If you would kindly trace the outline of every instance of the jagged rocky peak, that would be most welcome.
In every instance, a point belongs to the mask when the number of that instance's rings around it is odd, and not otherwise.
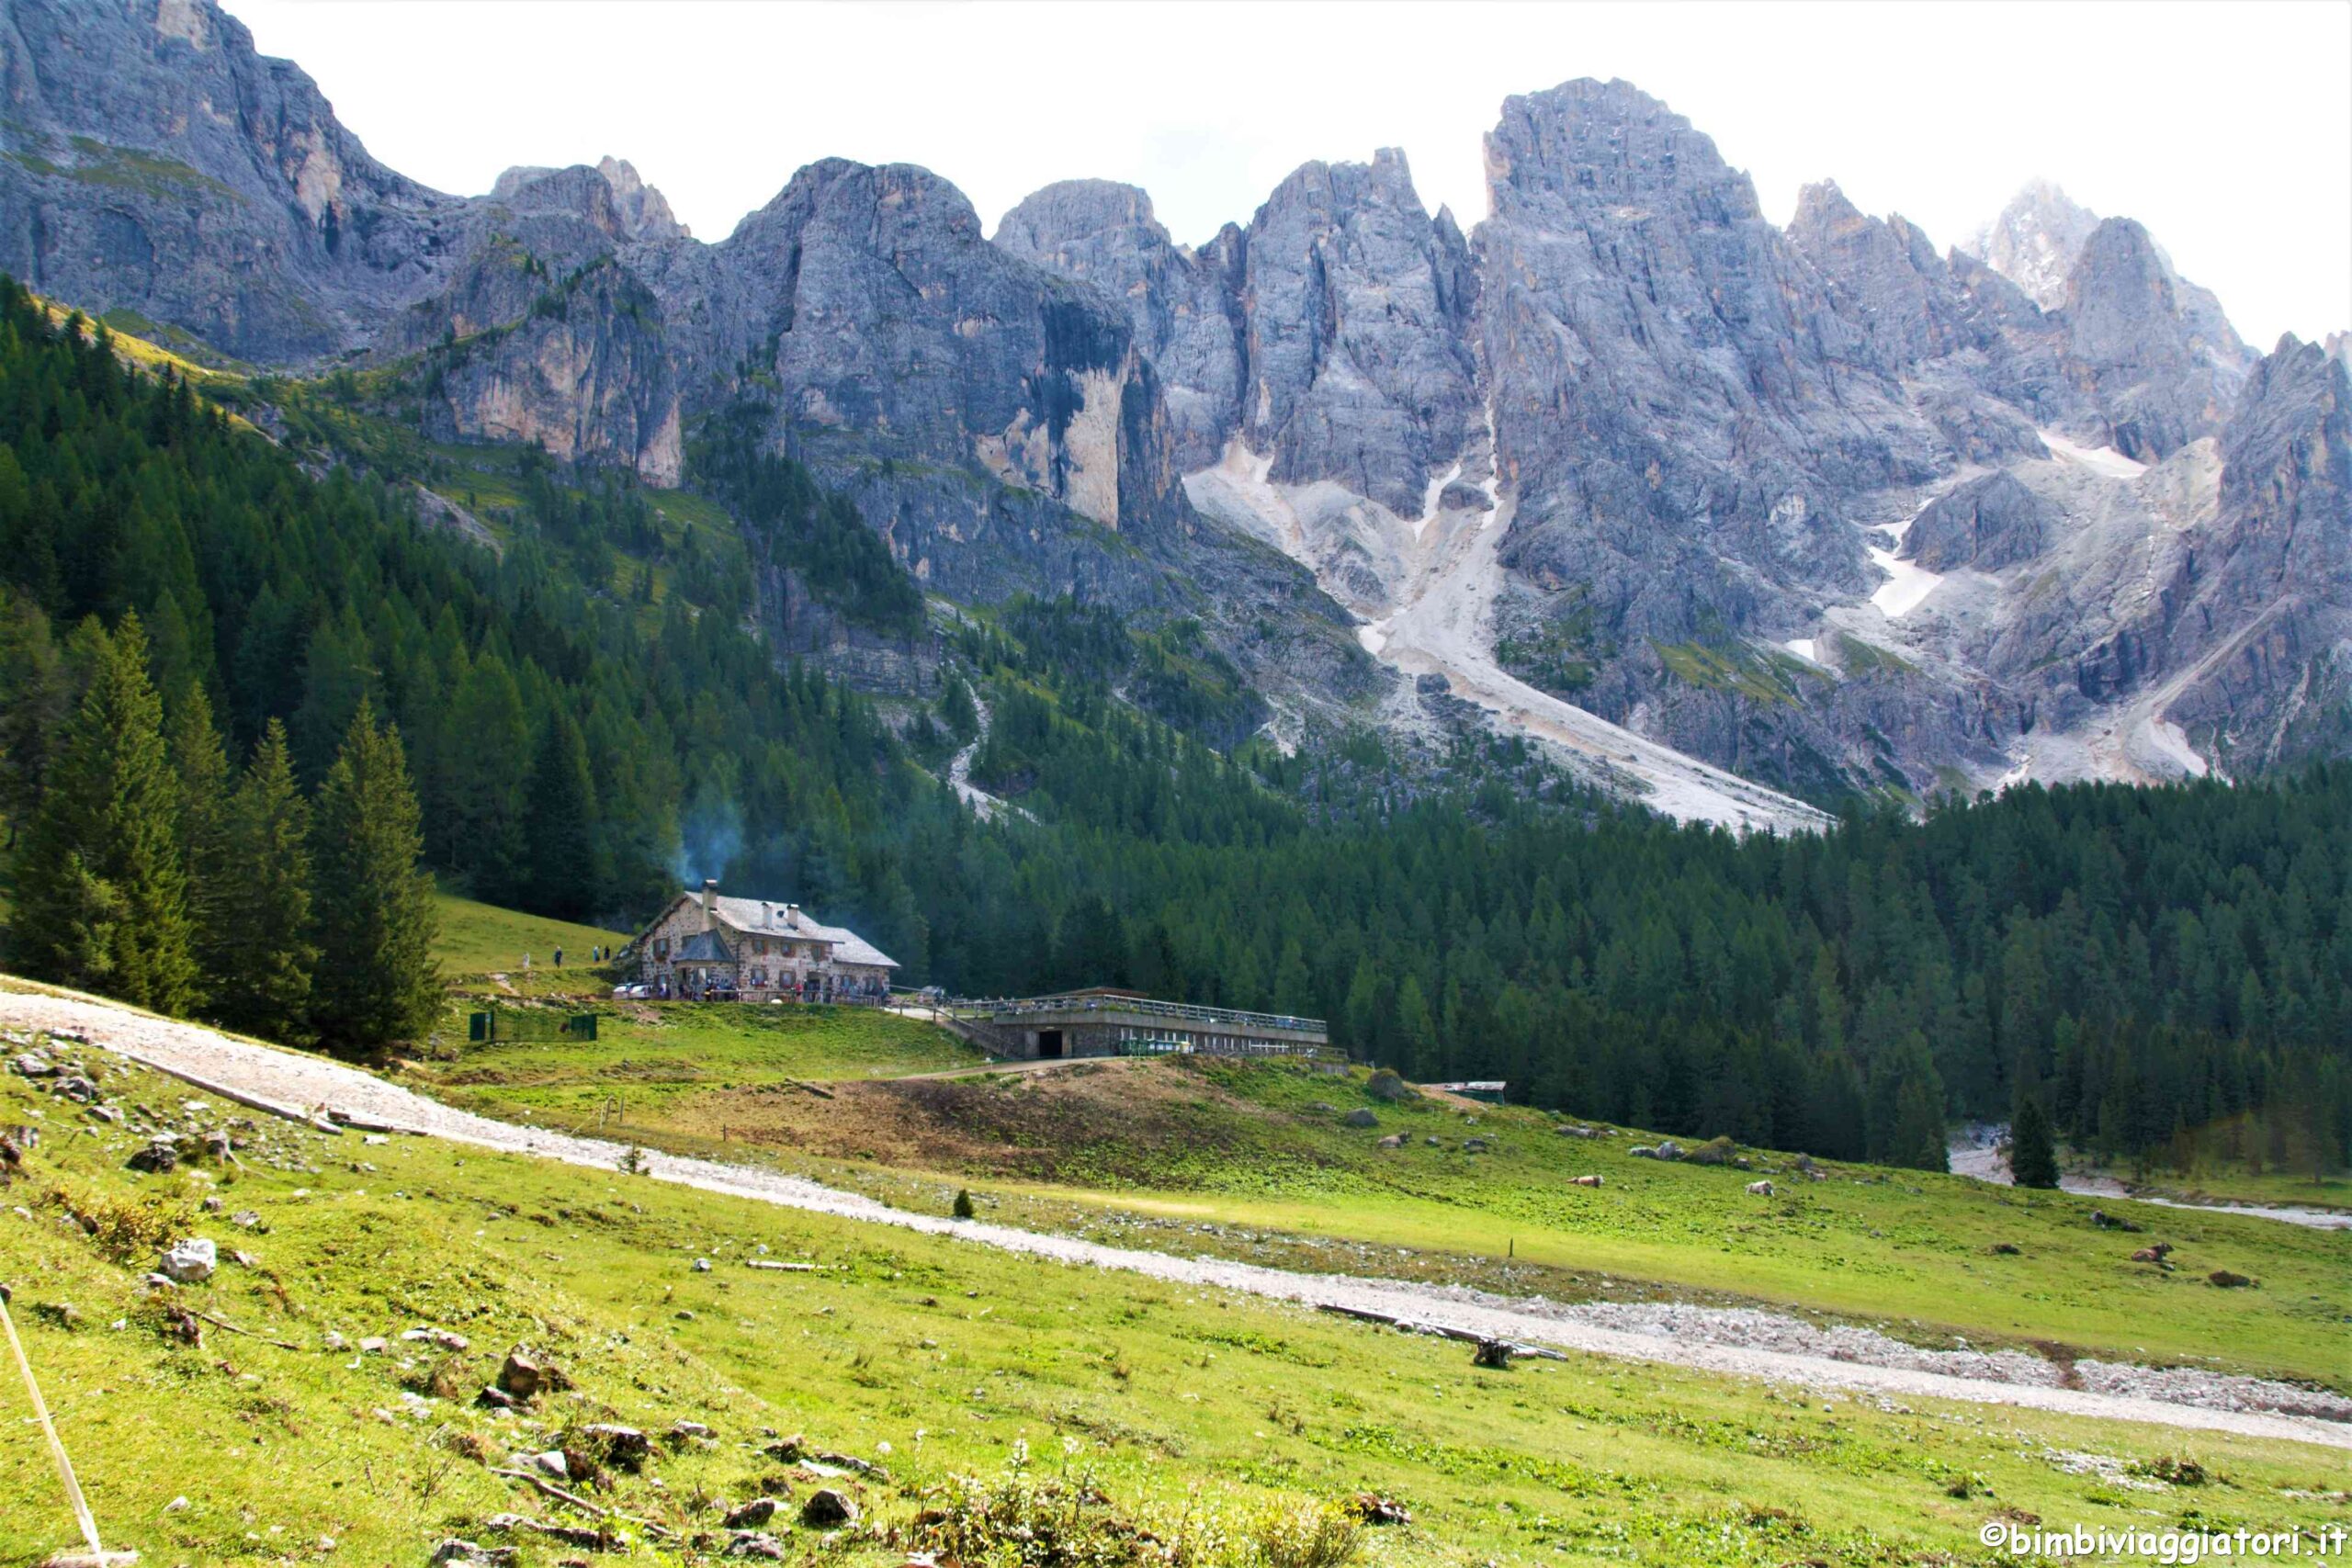
[[[1272,457],[1272,477],[1291,481],[1333,480],[1407,518],[1421,515],[1430,483],[1464,451],[1479,400],[1469,333],[1477,288],[1466,243],[1448,213],[1432,220],[1417,194],[1402,151],[1384,148],[1370,164],[1310,162],[1287,177],[1259,209],[1248,231],[1243,282],[1249,355],[1241,427],[1252,451]]]
[[[2245,352],[2233,333],[2218,344],[2183,305],[2178,279],[2143,226],[2129,219],[2108,219],[2085,241],[2068,279],[2064,316],[2068,368],[2095,399],[2110,444],[2128,456],[2152,462],[2221,427],[2245,378]]]
[[[509,168],[498,176],[488,197],[491,202],[518,210],[566,213],[584,217],[616,240],[630,242],[688,238],[691,231],[676,220],[661,191],[644,183],[631,164],[607,156],[595,165],[573,165],[562,168],[520,165]]]
[[[1543,194],[1570,196],[1584,203],[1628,202],[1674,190],[1690,214],[1714,223],[1760,216],[1751,181],[1724,162],[1712,141],[1683,118],[1628,82],[1581,78],[1544,92],[1506,98],[1499,123],[1485,141],[1486,165],[1493,208],[1497,214]]]
[[[1111,528],[1168,523],[1182,505],[1157,379],[1125,316],[1102,296],[987,243],[970,202],[954,185],[916,165],[873,166],[830,159],[801,170],[771,203],[747,217],[713,259],[742,292],[746,310],[772,348],[780,420],[801,429],[853,433],[874,453],[979,467],[1012,485],[1051,498]]]
[[[1238,423],[1244,353],[1240,299],[1243,233],[1231,224],[1199,252],[1175,243],[1155,216],[1148,194],[1132,185],[1091,179],[1061,182],[1041,188],[1004,214],[993,242],[1009,254],[1065,276],[1091,284],[1123,311],[1160,379],[1174,429],[1179,464],[1188,471],[1212,464]]]
[[[1948,265],[1922,231],[1898,214],[1883,220],[1860,212],[1833,180],[1804,186],[1787,233],[1793,247],[1831,282],[1847,311],[1867,334],[1875,365],[1893,372],[1979,342],[1967,305]]]
[[[2044,178],[2029,181],[1995,219],[1962,248],[2018,287],[2043,310],[2054,310],[2065,302],[2068,281],[2081,250],[2099,222],[2098,215],[2071,199],[2061,187]]]

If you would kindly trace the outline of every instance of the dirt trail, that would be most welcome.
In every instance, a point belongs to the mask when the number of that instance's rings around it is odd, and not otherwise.
[[[706,1190],[960,1239],[1067,1263],[1122,1270],[1188,1286],[1226,1289],[1315,1306],[1340,1306],[1576,1351],[1886,1397],[1954,1399],[2352,1449],[2352,1424],[2260,1412],[2186,1404],[2146,1396],[2018,1384],[1778,1350],[1679,1332],[1646,1333],[1559,1317],[1557,1306],[1347,1276],[1305,1274],[1216,1259],[1192,1258],[903,1211],[798,1178],[715,1162],[648,1153],[652,1177]],[[449,1108],[337,1062],[232,1039],[197,1025],[152,1017],[96,1001],[14,989],[0,982],[0,1025],[72,1034],[205,1089],[265,1100],[298,1111],[339,1111],[414,1133],[611,1171],[625,1152],[620,1145],[509,1124]]]

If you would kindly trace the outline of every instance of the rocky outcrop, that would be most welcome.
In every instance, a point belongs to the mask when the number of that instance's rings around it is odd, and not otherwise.
[[[2061,507],[2029,490],[2007,471],[1992,473],[1957,487],[1922,510],[1905,536],[1903,556],[1927,570],[1942,573],[1964,567],[1993,572],[2041,555],[2064,515]]]

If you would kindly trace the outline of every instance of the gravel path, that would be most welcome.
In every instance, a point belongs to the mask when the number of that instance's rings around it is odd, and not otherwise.
[[[2098,1364],[2098,1392],[2053,1386],[2014,1353],[1926,1352],[1861,1330],[1821,1329],[1771,1314],[1677,1307],[1582,1307],[1345,1276],[1305,1274],[1216,1259],[1187,1258],[893,1209],[870,1199],[779,1173],[647,1151],[651,1176],[702,1190],[974,1242],[1023,1254],[1317,1306],[1337,1306],[1558,1348],[1890,1398],[1944,1398],[2352,1448],[2352,1423],[2278,1413],[2264,1396],[2261,1380]],[[75,1035],[206,1089],[294,1115],[340,1111],[409,1132],[610,1171],[624,1154],[623,1145],[514,1125],[452,1109],[329,1059],[237,1041],[203,1028],[84,1000],[0,987],[0,1025]]]

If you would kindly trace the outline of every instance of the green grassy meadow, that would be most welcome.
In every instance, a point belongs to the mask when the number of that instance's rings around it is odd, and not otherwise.
[[[2352,1391],[2352,1233],[2314,1231],[2268,1220],[1987,1186],[1963,1178],[1839,1165],[1809,1180],[1788,1156],[1746,1150],[1756,1169],[1657,1162],[1631,1156],[1643,1134],[1585,1140],[1557,1134],[1551,1115],[1418,1095],[1395,1105],[1373,1098],[1362,1068],[1338,1078],[1301,1066],[1182,1058],[1090,1063],[1034,1074],[842,1084],[830,1100],[729,1079],[757,1036],[745,1032],[712,1056],[681,1032],[695,1062],[666,1058],[659,1089],[629,1091],[629,1135],[682,1151],[760,1158],[874,1190],[950,1177],[994,1198],[1004,1220],[1164,1248],[1166,1221],[1182,1222],[1182,1246],[1266,1263],[1459,1280],[1577,1299],[1672,1295],[1791,1308],[1871,1325],[1916,1342],[2036,1345],[2061,1354],[2286,1376]],[[585,1068],[603,1045],[553,1050],[572,1066],[535,1077],[471,1051],[440,1080],[449,1097],[486,1111],[577,1126],[612,1089]],[[2169,1269],[2129,1261],[2133,1250],[2159,1239],[2177,1247]],[[2206,1281],[2215,1269],[2256,1277],[2259,1289],[2219,1290]],[[2094,1227],[2095,1207],[2147,1227],[2137,1235]],[[1776,1182],[1770,1199],[1745,1191],[1761,1175]],[[1361,1108],[1378,1118],[1369,1129],[1345,1123]],[[1570,1184],[1586,1173],[1603,1177],[1599,1190]]]
[[[2316,1448],[2067,1419],[1999,1408],[1869,1401],[1587,1359],[1477,1371],[1461,1345],[1362,1326],[1272,1303],[1069,1267],[601,1172],[399,1138],[377,1145],[244,1115],[140,1070],[113,1066],[100,1081],[110,1099],[180,1127],[234,1126],[246,1165],[141,1176],[122,1167],[140,1137],[0,1076],[0,1125],[40,1127],[43,1137],[0,1201],[0,1277],[109,1543],[139,1547],[152,1562],[419,1562],[447,1534],[517,1547],[523,1564],[557,1563],[578,1548],[488,1528],[503,1512],[582,1527],[589,1517],[494,1472],[510,1456],[582,1441],[588,1423],[705,1424],[710,1438],[658,1442],[645,1470],[572,1482],[574,1494],[637,1522],[619,1526],[637,1559],[715,1561],[724,1508],[759,1493],[842,1486],[862,1505],[859,1529],[785,1534],[795,1560],[894,1564],[925,1545],[924,1510],[970,1521],[974,1495],[1032,1532],[1026,1559],[1001,1531],[991,1561],[1290,1565],[1371,1562],[1945,1563],[1981,1561],[1975,1529],[1993,1516],[2064,1522],[2313,1528],[2347,1506],[2340,1454]],[[0,1395],[0,1564],[30,1564],[74,1533],[14,1382]],[[472,1396],[518,1341],[559,1363],[576,1385],[513,1415],[478,1408]],[[224,1260],[211,1282],[150,1293],[155,1243],[187,1233],[214,1236]],[[1368,1489],[1405,1505],[1412,1525],[1306,1532],[1297,1523]],[[830,1479],[767,1450],[789,1434],[889,1472]],[[266,1338],[203,1325],[200,1347],[173,1333],[172,1307],[197,1309]],[[1037,1550],[1085,1529],[1117,1547],[1088,1560]],[[454,1331],[468,1346],[450,1352],[400,1338],[412,1326]],[[1101,1527],[1110,1518],[1151,1525],[1167,1554]],[[744,1265],[761,1250],[815,1270],[763,1273]],[[953,1188],[934,1181],[902,1194],[944,1212]]]

